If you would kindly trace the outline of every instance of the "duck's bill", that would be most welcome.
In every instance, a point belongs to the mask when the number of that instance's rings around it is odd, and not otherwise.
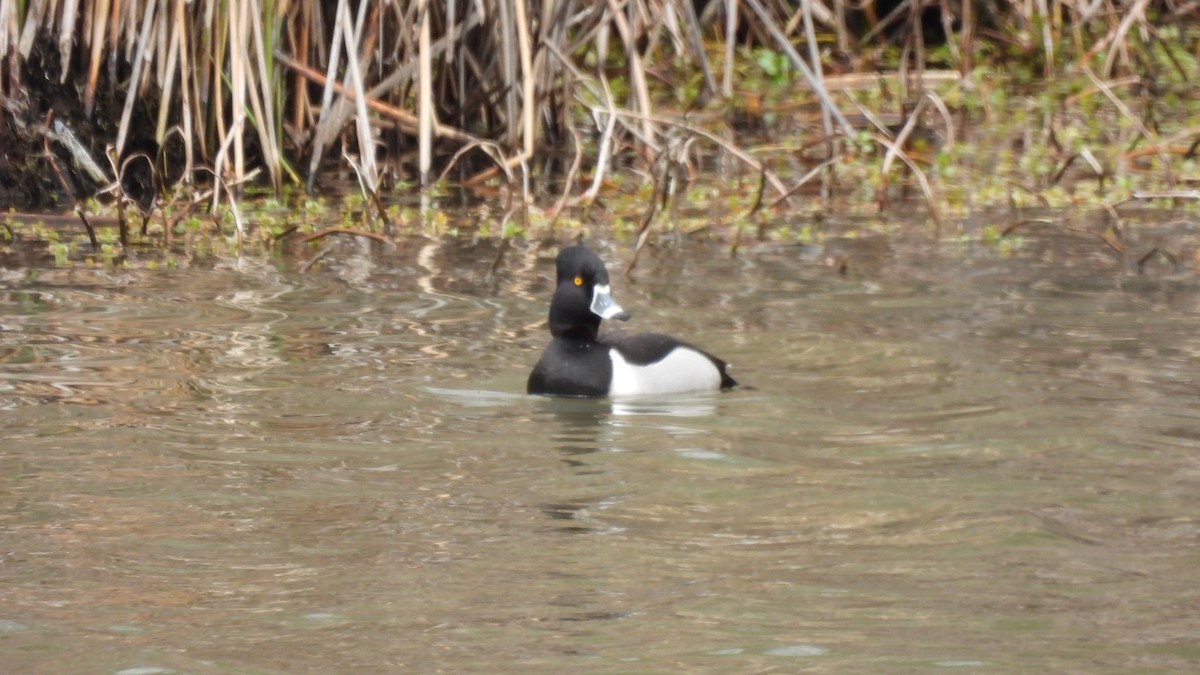
[[[610,288],[608,285],[598,285],[594,287],[592,302],[589,309],[595,314],[603,319],[612,319],[624,321],[630,319],[629,314],[622,309],[611,297]]]

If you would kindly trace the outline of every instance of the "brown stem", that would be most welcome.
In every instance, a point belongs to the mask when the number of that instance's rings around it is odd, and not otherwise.
[[[340,228],[326,228],[306,236],[299,240],[303,243],[308,243],[332,235],[341,235],[365,237],[381,243],[389,243],[389,240],[384,236],[376,233],[358,229]]]
[[[44,153],[61,185],[74,206],[74,210],[79,216],[87,232],[92,248],[97,251],[100,247],[98,239],[92,226],[85,216],[83,207],[79,200],[75,197],[59,167],[55,158],[49,146],[49,131],[53,118],[53,110],[49,110],[45,119],[45,128],[43,139]]]
[[[404,132],[416,136],[418,129],[418,119],[416,115],[394,107],[374,98],[367,98],[365,102],[368,108],[395,121]],[[278,51],[273,55],[279,63],[296,73],[319,85],[324,86],[326,79],[325,75]],[[478,142],[480,139],[468,133],[439,123],[435,127],[434,133],[438,137],[465,143]],[[352,100],[357,96],[355,92],[335,82],[333,86],[335,92]]]

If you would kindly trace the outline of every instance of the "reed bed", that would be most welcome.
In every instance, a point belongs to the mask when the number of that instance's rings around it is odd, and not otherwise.
[[[627,0],[539,2],[535,0],[0,0],[0,144],[10,149],[0,171],[9,181],[25,172],[44,173],[37,185],[74,195],[71,177],[89,154],[110,182],[107,188],[131,200],[125,175],[133,164],[151,166],[157,195],[184,188],[217,206],[251,181],[279,190],[288,183],[317,187],[324,171],[351,170],[383,216],[379,193],[399,180],[425,187],[445,178],[469,185],[498,178],[531,201],[531,181],[556,177],[564,187],[547,208],[556,213],[573,204],[592,204],[614,171],[634,170],[654,181],[656,203],[684,189],[702,148],[716,150],[762,182],[754,208],[784,202],[809,182],[825,182],[844,154],[860,152],[864,143],[879,148],[881,193],[898,165],[914,178],[938,221],[937,187],[908,148],[917,127],[934,125],[952,145],[960,112],[937,95],[931,81],[967,81],[980,66],[1002,73],[1013,61],[1036,64],[1043,80],[1084,72],[1133,127],[1129,142],[1162,156],[1168,141],[1145,123],[1144,106],[1123,101],[1121,76],[1145,79],[1152,63],[1174,62],[1183,81],[1194,75],[1196,43],[1162,39],[1163,26],[1197,19],[1196,3],[1162,0],[908,0],[887,3],[840,0]],[[782,175],[769,149],[742,146],[747,120],[792,115],[791,131],[823,151],[793,174]],[[793,72],[792,100],[774,110],[759,108],[747,72],[765,51]],[[898,90],[885,103],[856,94],[882,70]],[[64,150],[71,129],[81,149]]]

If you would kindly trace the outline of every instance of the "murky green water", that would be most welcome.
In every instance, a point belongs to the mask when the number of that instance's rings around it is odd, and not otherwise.
[[[636,328],[680,333],[735,364],[735,376],[753,389],[635,404],[529,398],[520,393],[542,346],[553,250],[525,244],[413,241],[393,251],[363,252],[353,242],[303,274],[297,260],[252,261],[182,272],[44,271],[32,281],[19,271],[0,277],[0,659],[6,672],[178,673],[411,672],[1106,672],[1186,670],[1200,666],[1200,285],[1193,277],[1128,277],[1077,239],[1032,240],[1018,257],[883,239],[835,242],[825,251],[791,246],[746,247],[737,257],[697,244],[645,254],[633,281],[618,280],[614,289]],[[842,278],[823,260],[849,252],[851,273]],[[608,245],[605,257],[622,261],[629,250]]]

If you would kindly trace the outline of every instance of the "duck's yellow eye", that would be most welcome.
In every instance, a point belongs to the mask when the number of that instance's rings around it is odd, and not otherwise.
[[[580,276],[576,276],[573,280],[574,285],[578,286],[582,286],[584,281],[582,277]]]

